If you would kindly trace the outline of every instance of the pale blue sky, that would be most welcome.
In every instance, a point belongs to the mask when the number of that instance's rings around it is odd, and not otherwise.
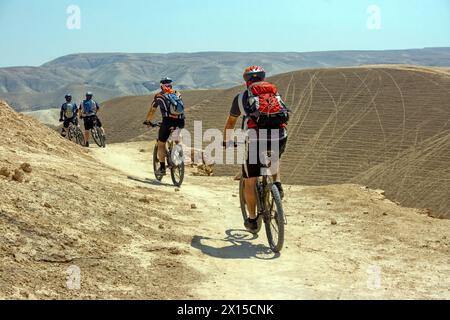
[[[20,65],[38,65],[65,54],[84,52],[184,52],[211,51],[309,51],[371,49],[397,49],[450,46],[450,0],[264,0],[179,0],[165,1],[143,0],[0,0],[0,67]],[[70,30],[66,29],[67,7],[73,3],[81,8],[81,30]],[[367,7],[373,4],[378,5],[381,10],[381,30],[371,30],[367,29]]]

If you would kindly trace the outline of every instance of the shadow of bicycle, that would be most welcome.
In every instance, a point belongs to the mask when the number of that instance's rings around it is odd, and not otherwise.
[[[216,239],[200,236],[194,236],[191,242],[191,246],[196,249],[209,256],[222,259],[250,259],[254,258],[264,260],[272,260],[280,257],[280,253],[275,253],[268,247],[262,244],[256,245],[250,242],[258,239],[258,235],[254,235],[244,230],[238,230],[232,229],[226,231],[226,237],[223,239]]]
[[[127,176],[128,179],[131,180],[142,183],[155,186],[162,186],[173,187],[173,184],[172,184],[161,182],[155,179],[147,179],[149,178],[144,179],[132,176]]]

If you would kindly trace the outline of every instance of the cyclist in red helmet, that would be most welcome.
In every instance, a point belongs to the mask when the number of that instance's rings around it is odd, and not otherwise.
[[[262,175],[262,165],[260,156],[252,157],[250,150],[257,150],[258,153],[263,152],[260,148],[259,141],[266,140],[266,145],[268,150],[276,150],[272,143],[278,143],[278,160],[285,151],[287,140],[287,131],[286,127],[289,118],[288,111],[278,92],[276,86],[266,81],[266,72],[261,66],[251,66],[245,70],[243,76],[248,89],[235,97],[230,112],[225,128],[224,141],[224,148],[235,144],[229,140],[233,138],[228,136],[227,131],[234,129],[237,121],[240,116],[244,116],[243,128],[245,133],[254,130],[256,140],[247,140],[246,157],[242,172],[245,182],[245,197],[250,217],[245,225],[248,231],[255,232],[258,228],[256,205],[257,200],[256,193],[256,186],[257,178]],[[274,175],[274,181],[280,192],[281,197],[284,198],[284,193],[280,179],[279,169],[278,173]],[[263,138],[262,129],[266,129],[268,134]]]

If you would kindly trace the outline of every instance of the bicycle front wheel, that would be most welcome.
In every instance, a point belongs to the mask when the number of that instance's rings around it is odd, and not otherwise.
[[[265,220],[265,224],[268,241],[271,250],[277,253],[281,251],[283,247],[284,243],[285,231],[285,217],[280,194],[278,188],[274,185],[272,185],[271,191],[267,193],[265,204],[267,212],[267,215]]]
[[[76,142],[74,138],[75,138],[72,128],[69,128],[66,130],[67,134],[67,139],[72,142]]]
[[[185,165],[186,164],[182,163],[180,165],[173,167],[171,167],[171,176],[173,184],[177,187],[181,187],[182,184],[184,180],[185,169]]]
[[[82,146],[85,145],[85,139],[83,133],[80,128],[77,127],[76,130],[76,143]]]
[[[171,176],[173,184],[177,187],[181,186],[184,180],[185,170],[184,158],[183,151],[181,145],[177,144],[171,144],[168,149],[168,155],[169,163],[171,170]]]

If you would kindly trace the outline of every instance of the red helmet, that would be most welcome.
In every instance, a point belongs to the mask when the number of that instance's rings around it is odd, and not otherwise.
[[[265,80],[266,76],[266,72],[265,71],[262,67],[258,66],[252,66],[248,68],[247,68],[244,73],[243,76],[245,81],[248,82],[257,81],[261,81]]]

